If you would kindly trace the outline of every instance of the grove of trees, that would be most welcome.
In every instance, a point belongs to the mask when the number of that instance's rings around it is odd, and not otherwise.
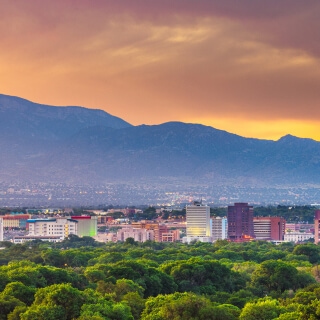
[[[125,241],[125,243],[97,243],[92,238],[72,236],[62,242],[54,244],[38,241],[17,245],[7,242],[1,242],[0,259],[0,319],[19,320],[57,320],[100,320],[104,319],[131,320],[171,320],[204,319],[223,320],[320,319],[320,275],[318,265],[320,261],[320,246],[311,243],[295,245],[291,243],[284,243],[277,246],[268,242],[258,241],[243,243],[233,243],[223,240],[213,244],[196,242],[191,244]]]

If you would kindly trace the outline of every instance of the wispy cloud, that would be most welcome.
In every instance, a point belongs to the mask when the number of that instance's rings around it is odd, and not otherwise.
[[[0,79],[3,93],[21,96],[37,102],[60,105],[76,104],[105,110],[135,124],[146,123],[158,123],[173,120],[204,123],[249,136],[256,135],[260,137],[275,138],[288,133],[320,139],[317,127],[320,123],[320,32],[320,5],[319,1],[273,0],[262,2],[245,0],[240,2],[226,0],[120,1],[97,0],[61,1],[17,0],[0,4]]]

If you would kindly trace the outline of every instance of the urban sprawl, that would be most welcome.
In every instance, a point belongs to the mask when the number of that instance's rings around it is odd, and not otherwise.
[[[285,218],[280,216],[254,216],[254,207],[244,202],[237,202],[225,208],[226,216],[219,216],[212,213],[211,208],[200,201],[194,201],[181,210],[175,210],[164,208],[147,207],[143,210],[132,207],[101,209],[88,209],[82,210],[69,208],[25,209],[19,212],[8,209],[2,209],[0,219],[0,240],[11,241],[15,243],[24,243],[28,241],[39,240],[53,242],[59,242],[71,236],[86,237],[91,237],[100,242],[119,242],[132,241],[143,242],[147,241],[164,242],[177,242],[189,243],[198,241],[203,242],[214,242],[218,240],[226,240],[234,242],[245,242],[255,240],[261,240],[270,241],[275,243],[288,242],[300,243],[306,241],[319,242],[320,210],[313,206],[314,222],[303,221],[287,222]]]

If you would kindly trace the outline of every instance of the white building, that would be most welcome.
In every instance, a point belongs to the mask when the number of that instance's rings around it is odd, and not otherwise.
[[[28,236],[59,236],[61,240],[65,239],[67,237],[72,234],[80,237],[87,236],[93,237],[97,235],[97,216],[72,216],[70,217],[63,217],[48,219],[28,219],[27,221],[29,232]]]
[[[29,232],[28,236],[59,236],[61,240],[65,239],[67,237],[71,234],[78,235],[78,221],[72,219],[62,218],[56,218],[54,219],[28,219],[27,221],[29,228]]]
[[[117,236],[117,240],[120,241],[124,241],[128,238],[133,238],[135,241],[140,242],[144,242],[148,240],[154,241],[154,230],[149,230],[141,228],[126,227],[119,230],[118,229]]]
[[[305,241],[310,239],[314,239],[314,234],[312,233],[304,232],[286,232],[284,236],[284,242],[296,242],[294,243]]]
[[[38,240],[52,242],[60,242],[61,240],[59,236],[15,236],[13,239],[13,243],[17,244],[21,244],[29,241]]]
[[[228,227],[227,218],[225,217],[213,217],[212,220],[212,237],[213,241],[227,239],[228,233]]]
[[[210,206],[203,205],[199,202],[194,202],[193,205],[186,206],[186,237],[183,238],[183,242],[190,242],[194,240],[205,242],[212,242],[212,231],[210,215]]]

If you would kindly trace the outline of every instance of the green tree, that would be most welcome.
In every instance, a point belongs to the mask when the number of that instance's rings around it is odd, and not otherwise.
[[[193,258],[186,261],[178,261],[165,264],[160,269],[173,277],[178,286],[178,290],[182,292],[187,291],[192,291],[196,293],[214,294],[217,291],[222,291],[231,292],[239,289],[245,286],[245,283],[240,274],[231,270],[216,260],[204,260],[197,258]]]
[[[31,305],[34,300],[34,296],[36,289],[32,287],[29,287],[20,282],[12,282],[8,284],[7,284],[5,288],[0,294],[1,297],[12,296],[18,299],[28,305]]]
[[[122,296],[122,302],[126,304],[130,307],[131,311],[132,314],[135,320],[136,320],[140,319],[143,309],[144,311],[145,305],[145,301],[138,292],[129,292]]]
[[[40,266],[35,263],[25,260],[10,262],[7,266],[3,267],[3,270],[5,270],[10,281],[13,282],[17,281],[22,283],[27,286],[42,287],[46,286],[46,281],[39,270]]]
[[[216,320],[235,320],[238,318],[240,311],[237,307],[228,305],[215,306],[210,300],[202,296],[199,296],[193,293],[174,293],[166,296],[162,295],[153,298],[149,298],[146,302],[146,306],[141,317],[142,320],[170,320],[175,319],[184,320],[188,320],[192,319],[197,320],[205,320],[209,319]]]
[[[99,281],[103,281],[106,280],[106,277],[103,271],[101,270],[95,269],[95,267],[89,267],[85,270],[84,274],[87,279],[91,282],[93,282],[95,283]]]
[[[27,311],[26,313],[30,315],[40,313],[48,313],[51,315],[57,313],[62,317],[55,319],[63,319],[70,320],[76,318],[80,315],[80,311],[81,307],[84,302],[84,298],[82,293],[78,289],[74,288],[69,284],[56,284],[47,287],[38,289],[35,295],[35,301]]]
[[[50,249],[42,252],[41,255],[43,259],[46,264],[51,265],[57,267],[63,267],[65,263],[64,264],[64,260],[60,250],[54,249]]]
[[[320,247],[314,244],[308,243],[309,244],[304,244],[298,245],[294,248],[293,253],[293,254],[298,255],[303,255],[307,256],[310,262],[310,263],[314,264],[320,261]]]
[[[133,239],[135,238],[130,237],[125,240],[125,244],[132,245],[137,245],[137,242]]]
[[[131,293],[136,292],[140,297],[144,297],[143,296],[144,289],[136,283],[134,281],[126,279],[118,279],[115,284],[109,282],[99,281],[98,284],[96,291],[102,294],[103,295],[113,293],[114,295],[114,299],[116,302],[120,302],[123,298],[123,296],[131,292]]]
[[[0,297],[0,320],[5,320],[7,319],[7,315],[13,311],[17,306],[21,306],[22,307],[26,305],[18,299],[14,297],[9,295],[5,295]]]
[[[280,294],[287,290],[291,289],[295,290],[311,283],[315,281],[310,277],[305,277],[305,274],[300,272],[294,267],[287,263],[281,261],[269,260],[261,263],[253,273],[251,283],[253,288],[256,288],[261,296],[262,296],[268,293],[273,292]],[[305,283],[302,283],[301,278],[304,278]]]
[[[239,319],[242,320],[272,320],[278,317],[281,313],[285,311],[283,307],[280,306],[278,301],[274,299],[272,300],[268,299],[266,300],[262,300],[255,302],[248,302],[242,310]]]
[[[21,320],[57,320],[57,319],[61,320],[65,320],[69,318],[67,318],[62,306],[54,305],[34,305],[36,306],[29,307],[25,312],[20,314],[20,316]]]
[[[301,312],[297,311],[292,311],[294,312],[286,312],[282,314],[279,315],[279,317],[274,319],[275,320],[297,320],[302,319],[300,320],[304,319],[301,317],[303,316]]]
[[[19,316],[27,310],[27,306],[16,306],[13,311],[8,314],[7,319],[10,320],[21,320],[21,316]]]
[[[121,261],[111,266],[108,266],[105,272],[107,277],[113,276],[117,279],[125,279],[132,280],[142,287],[144,290],[144,297],[155,296],[160,293],[165,293],[163,294],[171,293],[175,291],[177,287],[172,278],[172,277],[153,267],[149,267],[149,266],[140,262],[134,261]]]
[[[144,213],[139,213],[139,219],[150,220],[157,218],[156,208],[154,207],[149,207],[142,212]]]
[[[119,320],[134,320],[130,310],[130,307],[125,304],[119,303],[114,303],[110,301],[107,301],[101,298],[93,304],[84,304],[81,309],[81,313],[80,320],[85,319],[93,319],[90,317],[101,317],[102,319]]]

